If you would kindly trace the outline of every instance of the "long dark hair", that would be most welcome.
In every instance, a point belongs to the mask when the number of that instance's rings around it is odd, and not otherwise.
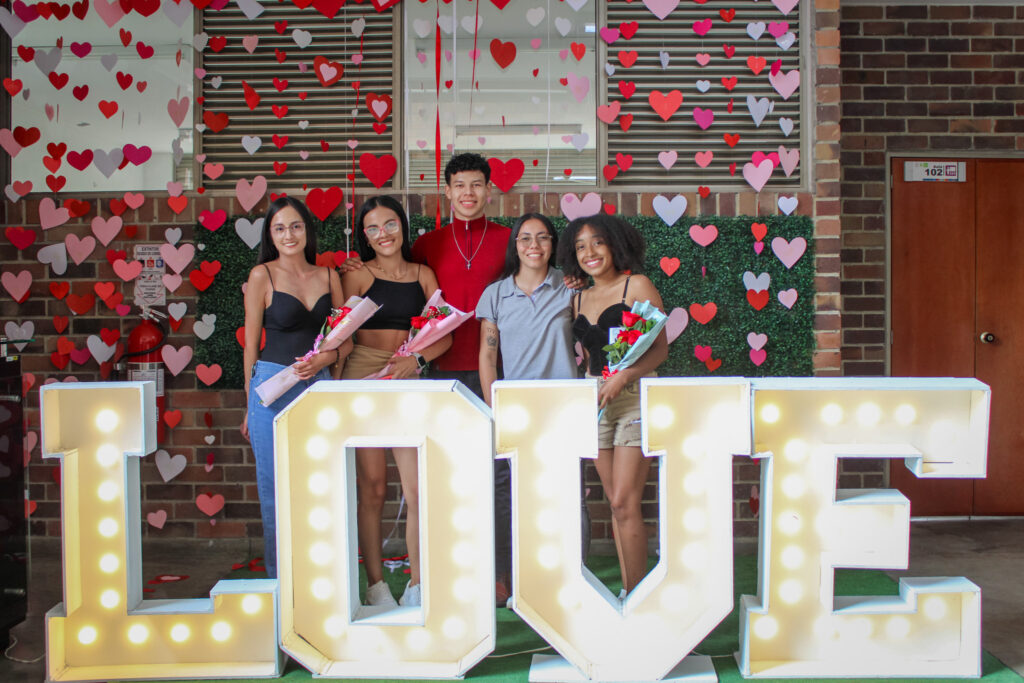
[[[639,273],[643,266],[646,248],[645,240],[639,232],[629,223],[619,218],[602,214],[598,214],[593,216],[578,218],[570,222],[563,231],[558,256],[558,265],[567,276],[583,280],[588,277],[580,265],[576,254],[575,243],[577,236],[584,226],[588,226],[599,236],[605,240],[612,255],[614,268],[620,272]]]
[[[401,223],[402,229],[402,243],[400,247],[402,258],[412,263],[411,242],[408,219],[402,205],[393,197],[386,195],[377,195],[365,200],[356,216],[353,226],[353,232],[355,236],[356,246],[360,259],[365,262],[375,258],[376,254],[363,232],[365,217],[370,211],[380,207],[389,209],[396,213]]]
[[[272,219],[278,212],[287,207],[291,207],[297,211],[306,227],[305,232],[305,245],[304,254],[308,263],[315,265],[317,253],[316,231],[311,214],[305,204],[300,200],[287,196],[281,196],[271,202],[265,215],[257,261],[257,264],[266,263],[279,258],[279,252],[272,239],[271,230]]]
[[[511,234],[507,244],[504,268],[498,279],[503,279],[518,274],[521,264],[517,248],[517,239],[523,225],[530,220],[537,220],[543,224],[552,238],[552,251],[548,263],[549,267],[556,266],[558,239],[556,231],[548,218],[540,213],[526,213],[516,220],[511,229]]]

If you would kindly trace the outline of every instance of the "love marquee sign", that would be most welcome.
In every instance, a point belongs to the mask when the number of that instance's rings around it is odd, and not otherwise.
[[[596,456],[596,384],[590,381],[498,382],[491,411],[456,381],[318,382],[276,418],[280,579],[218,582],[206,600],[142,600],[139,459],[155,451],[155,393],[153,383],[53,384],[41,388],[43,453],[62,460],[64,600],[46,615],[47,677],[54,681],[280,676],[284,651],[317,676],[455,678],[464,674],[494,649],[491,456],[509,458],[513,472],[513,609],[559,652],[560,658],[535,657],[531,679],[616,681],[657,680],[684,672],[693,679],[717,680],[710,659],[691,652],[732,609],[731,459],[739,455],[763,462],[758,594],[741,598],[739,668],[744,677],[980,676],[980,589],[965,579],[902,579],[899,597],[834,597],[832,581],[834,567],[906,567],[909,542],[909,501],[894,490],[836,490],[836,462],[843,457],[900,458],[921,478],[985,476],[990,390],[973,379],[815,379],[667,378],[642,381],[644,454],[659,459],[660,561],[629,597],[620,602],[581,563],[579,501],[563,492],[577,490],[581,459]],[[359,604],[355,539],[354,448],[363,446],[416,446],[420,455],[423,605],[378,613]]]

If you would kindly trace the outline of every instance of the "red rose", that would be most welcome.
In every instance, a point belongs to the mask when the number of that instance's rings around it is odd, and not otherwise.
[[[622,322],[625,327],[631,327],[638,322],[642,320],[641,316],[628,311],[624,311],[622,315]]]
[[[627,337],[626,342],[631,346],[636,343],[638,339],[643,333],[639,330],[627,330]]]
[[[428,320],[428,318],[421,316],[416,316],[411,319],[411,324],[412,328],[417,329],[422,329]]]
[[[434,306],[430,306],[427,311],[427,318],[433,318],[439,316],[439,309]]]

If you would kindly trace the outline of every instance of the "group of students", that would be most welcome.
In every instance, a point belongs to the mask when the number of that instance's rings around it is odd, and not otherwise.
[[[647,301],[662,310],[662,301],[651,281],[640,273],[646,244],[632,225],[604,214],[573,220],[559,235],[545,216],[528,212],[510,228],[489,221],[483,214],[490,197],[490,166],[479,154],[455,155],[445,168],[446,195],[451,207],[452,223],[423,235],[410,246],[408,219],[400,203],[389,196],[367,198],[352,224],[359,257],[344,262],[341,271],[315,266],[316,238],[308,211],[301,201],[285,196],[272,201],[265,218],[257,266],[252,269],[245,291],[245,386],[249,409],[240,429],[254,448],[265,543],[265,564],[269,576],[276,577],[273,433],[273,417],[312,383],[324,379],[360,379],[386,368],[393,379],[414,378],[429,364],[430,379],[457,379],[490,405],[492,383],[498,379],[578,379],[574,340],[582,344],[586,376],[599,379],[599,450],[596,467],[611,508],[624,592],[634,588],[647,572],[647,538],[640,506],[650,462],[641,452],[639,378],[652,375],[668,354],[664,332],[634,365],[602,378],[610,329],[618,327],[634,302]],[[356,454],[359,544],[367,576],[366,604],[393,605],[396,601],[383,579],[381,529],[386,486],[386,448],[359,448]],[[450,305],[476,315],[447,336],[413,356],[394,356],[408,335],[411,320],[439,287]],[[392,448],[407,505],[406,534],[411,576],[398,605],[420,605],[417,456],[414,448]],[[370,297],[381,308],[339,348],[303,359],[329,313],[354,295]],[[496,604],[503,605],[508,596],[511,561],[510,467],[507,460],[495,460]],[[270,405],[262,405],[254,388],[289,364],[301,381]]]

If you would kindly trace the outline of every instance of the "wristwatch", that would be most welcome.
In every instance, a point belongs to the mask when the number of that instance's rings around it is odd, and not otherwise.
[[[412,354],[416,362],[418,370],[422,371],[427,367],[428,363],[420,353],[415,352]]]

